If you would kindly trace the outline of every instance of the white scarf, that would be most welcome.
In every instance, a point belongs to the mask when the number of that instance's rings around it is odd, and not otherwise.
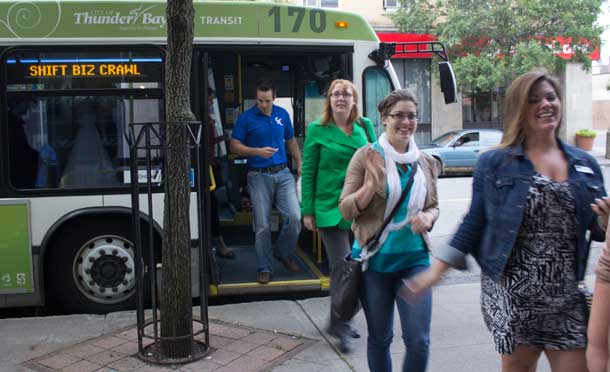
[[[384,133],[379,137],[378,142],[384,151],[386,172],[387,176],[388,192],[384,216],[384,222],[391,213],[393,208],[399,200],[402,192],[401,182],[396,163],[401,164],[412,164],[418,160],[420,153],[412,135],[410,140],[407,152],[402,154],[397,152],[387,139],[387,134]],[[415,215],[423,209],[427,192],[425,176],[420,170],[415,174],[408,203],[406,216],[397,222],[393,221],[401,216],[397,213],[392,220],[388,224],[382,233],[379,240],[378,247],[382,246],[391,231],[395,231],[400,229],[407,225],[410,218]],[[368,259],[373,256],[376,252],[369,252],[368,249],[373,247],[363,247],[363,251],[361,256],[364,270],[366,269]]]

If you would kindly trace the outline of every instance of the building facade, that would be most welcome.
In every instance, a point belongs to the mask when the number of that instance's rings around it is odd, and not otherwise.
[[[490,91],[461,91],[458,80],[458,103],[446,105],[436,76],[432,76],[432,64],[438,62],[436,58],[425,57],[395,56],[391,61],[403,86],[415,92],[420,102],[420,124],[418,128],[418,142],[424,144],[447,131],[465,128],[493,128],[502,129],[504,86]],[[606,59],[606,67],[599,69],[606,74],[594,81],[591,73],[582,70],[582,64],[567,63],[566,69],[559,76],[564,89],[563,116],[563,125],[560,132],[560,137],[569,143],[574,143],[574,134],[578,129],[598,127],[608,128],[610,109],[606,109],[605,102],[599,103],[592,99],[594,89],[601,92],[600,85],[610,86],[610,69]],[[398,8],[400,0],[375,0],[371,1],[351,0],[284,0],[290,3],[331,9],[336,8],[353,12],[361,15],[373,26],[382,41],[393,42],[420,41],[427,38],[435,39],[428,35],[418,35],[398,32],[390,17]],[[603,98],[610,105],[610,95],[605,90]],[[562,57],[569,60],[571,52],[567,51]],[[595,60],[600,58],[598,52],[591,57]]]

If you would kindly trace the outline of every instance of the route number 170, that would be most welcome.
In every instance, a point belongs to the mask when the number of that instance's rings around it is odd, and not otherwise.
[[[307,9],[298,7],[289,7],[287,8],[275,6],[270,9],[268,14],[270,17],[274,17],[274,32],[282,32],[281,27],[281,9],[287,9],[287,17],[295,17],[291,32],[298,33],[301,29]],[[321,33],[325,31],[326,27],[326,14],[323,10],[313,8],[309,10],[309,28],[315,33]]]

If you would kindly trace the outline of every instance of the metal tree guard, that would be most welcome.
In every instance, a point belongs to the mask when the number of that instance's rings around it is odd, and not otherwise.
[[[162,337],[159,333],[159,325],[163,316],[159,309],[157,264],[155,260],[154,243],[154,232],[153,193],[159,186],[163,186],[163,178],[166,174],[164,167],[160,170],[152,167],[153,154],[160,159],[171,145],[166,143],[166,132],[167,122],[131,123],[126,135],[130,148],[130,168],[132,199],[132,210],[135,248],[136,273],[138,356],[145,361],[158,364],[175,364],[192,362],[205,356],[210,352],[209,337],[208,300],[209,240],[209,224],[204,224],[209,218],[209,192],[203,191],[202,184],[209,185],[209,172],[201,172],[201,153],[202,125],[197,120],[175,123],[187,138],[187,145],[195,160],[194,175],[191,171],[191,187],[195,187],[197,203],[198,257],[198,280],[191,279],[194,289],[198,283],[199,293],[199,317],[194,316],[190,334],[179,337]],[[161,340],[178,340],[190,337],[192,344],[192,354],[187,357],[178,359],[162,355],[160,346]],[[147,246],[142,245],[142,221],[147,222]],[[146,295],[150,296],[151,311],[149,320],[145,318]],[[146,214],[140,211],[140,194],[146,194]],[[145,156],[145,169],[139,169],[138,156],[143,152]],[[145,346],[144,339],[154,341]],[[207,139],[207,133],[203,130],[203,136]],[[207,163],[207,158],[203,155],[203,162]],[[148,266],[148,274],[144,271]],[[197,341],[195,337],[204,339]],[[207,170],[207,164],[202,168]]]

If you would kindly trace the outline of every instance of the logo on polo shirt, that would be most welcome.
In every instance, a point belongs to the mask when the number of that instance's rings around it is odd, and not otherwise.
[[[275,117],[274,119],[276,123],[277,124],[281,126],[285,125],[282,122],[282,118],[278,117]]]

